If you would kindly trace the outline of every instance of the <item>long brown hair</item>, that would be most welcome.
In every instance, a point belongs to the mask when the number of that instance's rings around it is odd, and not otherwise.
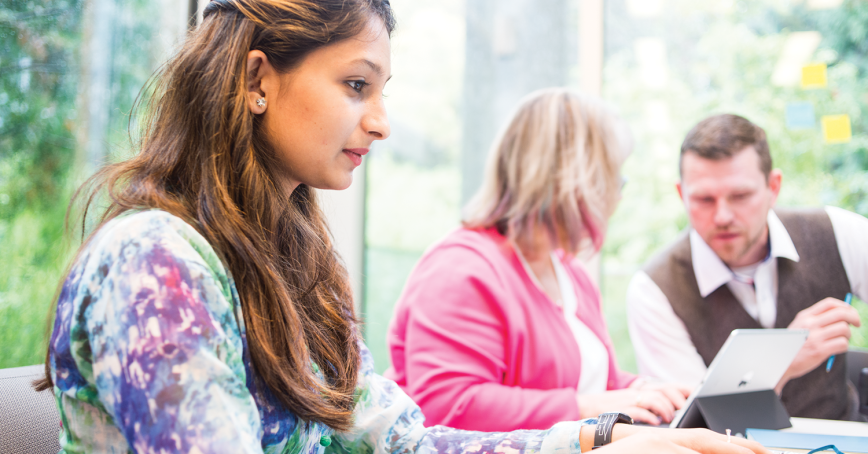
[[[193,31],[177,54],[159,71],[143,92],[154,92],[136,107],[145,107],[137,154],[133,159],[104,167],[83,186],[72,201],[82,198],[85,213],[104,192],[111,202],[100,218],[100,226],[130,209],[159,208],[183,219],[197,229],[220,254],[234,278],[242,304],[250,357],[260,378],[280,402],[303,420],[323,422],[337,431],[350,429],[360,356],[352,297],[346,272],[334,250],[326,223],[312,188],[300,184],[290,195],[283,192],[274,174],[276,158],[259,120],[247,107],[246,61],[249,50],[261,50],[279,72],[291,71],[313,50],[354,36],[366,29],[372,17],[381,19],[390,35],[395,24],[388,0],[220,0],[207,5],[204,22]],[[50,375],[38,387],[53,387]],[[317,364],[325,380],[318,379],[313,364]]]

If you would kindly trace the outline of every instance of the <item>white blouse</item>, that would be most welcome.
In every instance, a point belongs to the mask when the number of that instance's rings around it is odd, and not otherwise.
[[[606,391],[608,378],[608,365],[609,361],[608,352],[602,342],[593,331],[584,324],[576,315],[578,301],[574,287],[568,273],[556,255],[552,254],[552,261],[560,288],[563,304],[563,312],[567,323],[579,347],[581,360],[581,372],[578,389],[578,394],[587,394],[600,393]]]

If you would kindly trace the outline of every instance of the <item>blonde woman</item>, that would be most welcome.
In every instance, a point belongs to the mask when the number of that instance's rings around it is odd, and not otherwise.
[[[491,149],[483,186],[466,208],[462,227],[431,248],[413,271],[397,306],[388,337],[393,368],[386,372],[421,406],[428,423],[473,430],[498,431],[546,428],[558,422],[593,417],[604,411],[622,411],[642,422],[653,424],[670,421],[691,390],[676,385],[652,384],[618,369],[602,314],[599,291],[575,256],[585,247],[601,248],[607,221],[620,199],[620,167],[631,150],[630,138],[625,126],[600,100],[557,87],[532,93],[524,100]]]

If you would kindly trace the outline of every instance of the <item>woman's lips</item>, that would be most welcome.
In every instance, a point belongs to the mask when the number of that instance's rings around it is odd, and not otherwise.
[[[352,149],[342,149],[343,153],[348,156],[355,166],[361,165],[362,161],[362,156],[366,155],[370,151],[366,148],[354,148]]]

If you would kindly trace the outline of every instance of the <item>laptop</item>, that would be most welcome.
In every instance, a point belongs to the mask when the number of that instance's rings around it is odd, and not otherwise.
[[[757,392],[774,389],[807,339],[808,330],[773,329],[738,329],[732,331],[708,368],[705,377],[688,398],[684,407],[678,411],[670,426],[671,428],[684,427],[696,427],[697,418],[702,418],[696,404],[696,399],[700,398]]]

